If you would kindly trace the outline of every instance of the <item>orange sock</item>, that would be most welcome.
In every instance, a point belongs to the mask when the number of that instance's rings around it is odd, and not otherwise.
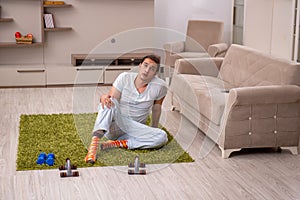
[[[99,143],[99,138],[97,136],[93,136],[92,139],[91,143],[88,149],[88,152],[85,158],[85,162],[88,162],[93,164],[96,160],[97,151]]]
[[[105,142],[100,145],[102,151],[103,150],[113,148],[126,148],[126,149],[128,148],[127,141],[128,140],[117,140],[113,141],[109,141]]]

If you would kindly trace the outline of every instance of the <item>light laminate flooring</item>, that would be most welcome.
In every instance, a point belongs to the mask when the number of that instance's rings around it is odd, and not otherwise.
[[[37,200],[44,199],[55,200],[60,199],[64,200],[73,199],[168,199],[228,199],[232,200],[249,199],[300,199],[300,156],[291,155],[289,151],[276,152],[271,150],[261,149],[248,150],[235,153],[228,159],[222,159],[220,150],[188,121],[177,112],[171,112],[168,95],[164,104],[161,122],[175,137],[182,147],[186,149],[196,161],[192,163],[186,163],[159,165],[147,165],[148,174],[144,176],[128,176],[126,166],[114,167],[95,167],[79,169],[80,176],[75,178],[60,178],[58,169],[52,170],[16,171],[16,162],[19,120],[21,114],[58,113],[84,113],[96,111],[100,95],[107,92],[110,87],[72,87],[50,88],[28,88],[0,89],[0,199],[5,200],[23,199]]]

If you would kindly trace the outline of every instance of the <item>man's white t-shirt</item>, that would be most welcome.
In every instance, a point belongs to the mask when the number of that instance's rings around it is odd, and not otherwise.
[[[158,100],[166,96],[167,92],[167,86],[165,82],[161,79],[155,76],[147,86],[144,92],[140,93],[137,90],[134,84],[134,81],[138,74],[134,72],[122,72],[117,78],[112,85],[120,92],[121,92],[121,96],[119,104],[120,113],[124,116],[128,117],[136,121],[141,123],[145,123],[150,113],[155,100]]]

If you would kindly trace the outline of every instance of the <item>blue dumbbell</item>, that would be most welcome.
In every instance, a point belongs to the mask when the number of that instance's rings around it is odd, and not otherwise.
[[[55,157],[54,153],[50,153],[49,152],[48,157],[46,161],[46,164],[50,166],[53,166],[54,165]]]
[[[40,165],[44,164],[47,158],[47,155],[43,152],[42,151],[39,155],[37,160],[36,163]]]

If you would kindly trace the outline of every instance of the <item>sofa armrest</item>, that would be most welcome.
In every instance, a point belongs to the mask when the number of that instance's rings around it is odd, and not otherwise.
[[[174,74],[180,73],[181,74],[190,74],[201,75],[212,76],[217,77],[221,66],[223,61],[223,58],[219,57],[215,57],[213,58],[196,58],[180,59],[176,60],[175,65],[175,70]]]
[[[214,44],[209,46],[208,49],[208,53],[211,57],[224,56],[225,56],[226,52],[228,48],[228,45],[225,43],[221,43],[217,44]]]
[[[276,103],[291,103],[295,102],[300,101],[300,87],[295,85],[273,85],[271,86],[264,86],[248,87],[234,88],[230,90],[229,95],[229,101],[233,101],[230,103],[237,105],[263,104]]]
[[[295,85],[274,85],[272,86],[260,86],[252,87],[234,88],[230,90],[221,123],[220,132],[218,143],[222,150],[230,149],[235,149],[257,147],[279,147],[298,146],[299,142],[299,136],[300,102],[300,87]]]
[[[175,53],[179,53],[183,51],[184,51],[184,41],[180,41],[176,42],[172,42],[164,44],[163,47],[168,54]]]

